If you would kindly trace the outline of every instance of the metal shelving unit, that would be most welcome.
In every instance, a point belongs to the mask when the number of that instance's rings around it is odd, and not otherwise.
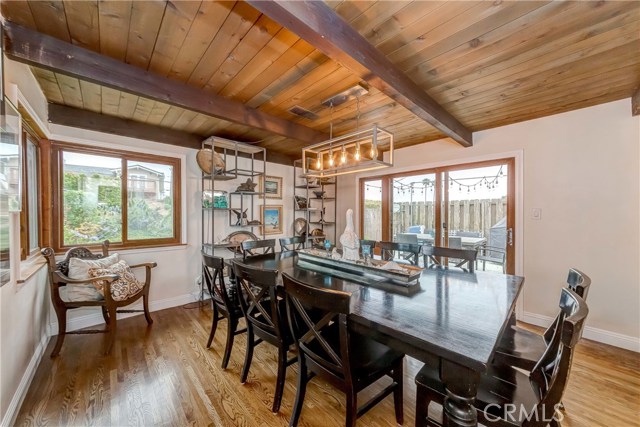
[[[235,210],[242,212],[247,211],[247,221],[260,221],[260,212],[266,200],[254,197],[264,193],[253,191],[237,191],[238,185],[249,179],[257,186],[258,180],[266,175],[266,152],[264,148],[222,138],[212,137],[203,142],[202,148],[209,148],[221,156],[225,164],[224,170],[209,174],[203,172],[201,182],[203,191],[211,191],[213,196],[219,191],[225,192],[227,196],[227,207],[202,207],[201,211],[202,221],[202,249],[209,253],[213,253],[218,249],[232,250],[238,247],[237,243],[225,241],[225,237],[234,232],[245,230],[252,233],[258,238],[265,238],[260,224],[254,224],[238,225]],[[211,171],[215,171],[213,155],[211,161]]]
[[[336,228],[337,200],[336,183],[335,178],[321,181],[311,182],[302,174],[302,160],[299,159],[294,162],[294,194],[293,207],[297,217],[303,217],[306,222],[306,228],[304,231],[308,244],[304,246],[322,246],[323,239],[329,239],[335,246],[337,235]],[[304,197],[307,204],[305,209],[299,207],[295,196]],[[312,231],[317,229],[321,230],[322,235],[311,235]],[[317,197],[313,191],[324,191],[323,197]]]

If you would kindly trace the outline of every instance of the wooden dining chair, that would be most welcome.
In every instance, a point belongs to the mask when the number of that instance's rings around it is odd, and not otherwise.
[[[246,258],[252,256],[267,254],[271,253],[275,253],[275,249],[276,243],[275,239],[267,239],[263,240],[247,240],[242,242],[241,245],[243,253],[243,258]]]
[[[542,335],[535,333],[514,325],[510,326],[504,333],[497,347],[493,363],[517,367],[530,372],[534,367],[558,328],[562,323],[564,312],[561,310],[547,330]],[[582,298],[586,300],[591,282],[591,278],[578,269],[570,268],[567,279],[567,288],[572,290]]]
[[[223,272],[224,266],[224,258],[213,256],[202,251],[202,276],[211,297],[211,303],[213,312],[211,329],[207,343],[207,348],[210,348],[217,329],[218,322],[223,319],[227,319],[227,336],[224,354],[221,365],[224,370],[227,367],[233,346],[235,336],[242,333],[247,332],[246,328],[238,329],[239,321],[243,316],[238,300],[236,285],[226,285]]]
[[[297,392],[289,426],[297,426],[305,397],[307,382],[317,375],[322,377],[346,394],[346,426],[351,427],[355,426],[357,417],[361,416],[392,392],[394,396],[396,423],[403,424],[403,361],[404,355],[372,339],[351,331],[349,318],[351,293],[316,287],[304,283],[284,273],[283,280],[286,296],[287,314],[298,352],[299,363]],[[357,393],[386,375],[390,376],[393,382],[358,409]]]
[[[247,325],[247,347],[244,364],[241,375],[241,382],[245,384],[250,368],[255,346],[265,341],[278,349],[278,367],[275,392],[272,410],[275,413],[279,411],[285,382],[286,368],[297,361],[297,356],[287,359],[288,353],[293,341],[286,317],[285,299],[278,297],[276,289],[278,270],[268,270],[250,267],[234,259],[233,263],[237,282],[241,293],[240,303]]]
[[[513,426],[561,426],[556,415],[569,376],[574,348],[581,337],[588,311],[586,303],[579,295],[567,287],[561,290],[560,307],[563,314],[562,319],[545,350],[530,373],[524,373],[517,369],[507,366],[498,367],[492,366],[481,376],[474,405],[477,411],[478,421],[486,425]],[[416,427],[442,425],[442,421],[429,414],[429,402],[435,402],[443,406],[447,392],[439,379],[438,367],[425,365],[415,378],[417,388],[416,405]]]
[[[421,250],[421,246],[417,244],[402,243],[394,242],[377,242],[376,245],[381,251],[381,256],[383,260],[392,260],[411,264],[417,266],[419,262],[419,258]],[[395,256],[397,252],[399,256]]]
[[[447,247],[429,246],[423,246],[422,248],[423,260],[425,268],[443,268],[448,267],[447,265],[442,263],[442,258],[446,258],[450,260],[455,260],[453,267],[459,268],[463,271],[473,273],[475,270],[475,263],[477,254],[476,250],[470,249],[456,249]]]
[[[104,240],[101,253],[92,253],[89,248],[80,246],[69,249],[62,261],[56,263],[54,250],[49,247],[42,248],[41,253],[47,260],[51,300],[58,320],[58,334],[51,357],[55,357],[59,354],[67,334],[105,333],[108,337],[104,354],[110,354],[115,340],[117,325],[117,313],[143,312],[148,326],[153,323],[149,310],[149,292],[151,284],[151,270],[158,264],[151,262],[128,266],[119,262],[117,253],[109,256],[109,240]],[[104,329],[83,330],[67,332],[67,311],[82,307],[100,307],[106,325]],[[69,289],[74,286],[82,288],[86,291],[93,291],[95,295],[84,298],[72,298]],[[87,277],[82,279],[69,272],[79,263],[84,263],[84,269]],[[130,269],[145,268],[145,282],[138,282]],[[142,298],[143,309],[123,309]],[[111,258],[108,264],[100,264],[100,260],[105,260]],[[91,269],[96,274],[93,278]]]
[[[279,239],[280,249],[281,247],[281,252],[299,250],[304,248],[305,240],[305,236],[293,236],[295,237],[281,238]]]

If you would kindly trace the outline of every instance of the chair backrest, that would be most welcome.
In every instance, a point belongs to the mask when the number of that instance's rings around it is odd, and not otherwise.
[[[399,243],[401,243],[418,244],[418,238],[417,234],[407,233],[400,233],[395,236],[396,237],[395,241]]]
[[[573,291],[586,301],[591,281],[590,277],[581,271],[570,267],[567,279],[567,288]],[[564,315],[563,311],[560,311],[552,323],[543,335],[546,343],[549,343],[552,339],[555,332],[561,323]]]
[[[278,270],[269,270],[253,267],[243,264],[238,259],[233,262],[237,283],[241,290],[239,301],[241,308],[247,322],[252,324],[258,336],[262,337],[266,334],[278,340],[283,342],[287,327],[284,311],[281,311],[278,302],[276,287],[278,275]]]
[[[423,252],[424,264],[425,268],[435,268],[444,267],[441,261],[441,257],[452,258],[456,260],[455,267],[473,273],[475,269],[475,262],[477,255],[477,251],[472,249],[456,249],[448,247],[429,246],[425,246],[422,248]]]
[[[241,243],[244,258],[251,256],[266,254],[271,253],[275,253],[275,246],[276,244],[275,239],[267,239],[265,240],[248,240]]]
[[[419,264],[419,258],[421,250],[421,246],[417,244],[402,243],[394,242],[377,242],[377,247],[381,249],[381,255],[383,260],[393,260],[395,256],[395,251],[400,252],[400,257],[405,260],[416,266]]]
[[[462,241],[461,237],[454,237],[450,236],[448,240],[448,246],[449,248],[458,249],[462,249]]]
[[[348,381],[351,376],[351,371],[349,355],[349,333],[347,321],[347,317],[350,311],[350,293],[307,285],[283,272],[283,282],[286,294],[286,306],[288,319],[299,353],[304,354],[307,365],[315,372],[321,371],[340,381]]]
[[[295,237],[283,238],[279,238],[279,242],[282,252],[302,249],[304,248],[305,238],[304,236],[293,236]]]
[[[63,260],[57,263],[56,264],[54,250],[47,246],[40,251],[47,261],[51,284],[65,285],[65,283],[59,281],[53,274],[56,271],[60,271],[63,275],[68,276],[69,272],[69,263],[71,258],[77,258],[91,260],[103,258],[109,256],[109,240],[105,240],[102,244],[102,253],[93,253],[86,247],[79,246],[71,248],[67,251]]]
[[[566,387],[571,366],[573,351],[582,334],[588,312],[588,307],[585,301],[576,293],[570,289],[563,287],[559,304],[562,315],[562,319],[551,340],[548,344],[545,351],[530,374],[530,381],[540,399],[535,409],[538,415],[546,415],[548,419],[554,412],[554,405],[559,404]]]
[[[580,270],[570,267],[567,280],[568,287],[575,292],[581,297],[586,300],[591,282],[591,278]]]
[[[210,255],[202,251],[202,278],[214,302],[221,311],[226,314],[233,312],[233,308],[238,306],[235,300],[235,291],[226,286],[223,273],[224,265],[224,259],[220,257]]]

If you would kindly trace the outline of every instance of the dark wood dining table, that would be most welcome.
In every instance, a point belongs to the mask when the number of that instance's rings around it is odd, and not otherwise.
[[[421,274],[418,287],[410,288],[387,282],[374,282],[369,285],[339,278],[340,272],[336,271],[335,275],[311,270],[298,265],[297,255],[294,251],[256,256],[238,260],[252,266],[284,272],[306,283],[321,287],[346,291],[352,293],[350,318],[352,328],[360,333],[368,335],[425,363],[439,363],[440,377],[447,391],[443,413],[445,426],[477,426],[477,414],[473,406],[480,376],[491,362],[496,345],[508,324],[524,282],[522,277],[491,272],[466,273],[461,271],[442,269],[425,269]]]

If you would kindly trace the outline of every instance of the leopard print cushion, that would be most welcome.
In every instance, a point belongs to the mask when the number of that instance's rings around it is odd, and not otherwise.
[[[111,295],[114,301],[122,301],[136,294],[142,290],[145,285],[137,279],[125,261],[121,260],[107,268],[89,268],[89,274],[92,278],[109,274],[118,274],[119,278],[111,283]],[[98,282],[95,284],[98,290],[102,295],[103,293],[104,280],[102,283]]]

